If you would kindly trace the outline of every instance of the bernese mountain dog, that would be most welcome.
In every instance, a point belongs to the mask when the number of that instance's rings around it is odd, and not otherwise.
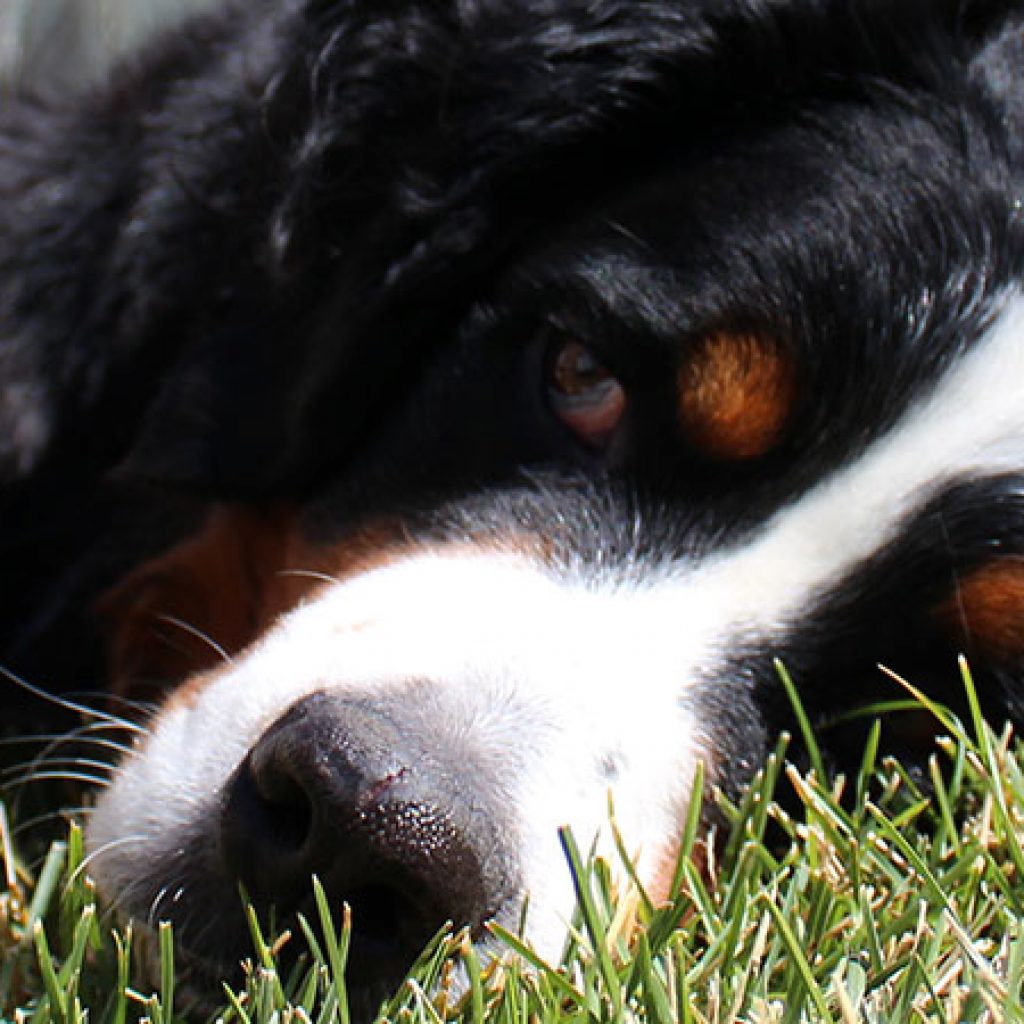
[[[1024,718],[1024,2],[1005,0],[228,0],[159,36],[82,96],[6,95],[0,114],[0,429],[3,664],[37,684],[107,683],[116,695],[156,702],[88,818],[89,862],[103,894],[132,919],[173,922],[182,957],[200,981],[231,969],[247,942],[237,887],[283,916],[305,905],[312,873],[355,908],[354,986],[393,979],[441,923],[518,922],[543,953],[558,949],[574,897],[556,830],[609,850],[609,805],[652,895],[665,890],[700,763],[708,783],[736,793],[791,715],[776,664],[787,667],[835,765],[859,755],[858,709],[901,695],[881,665],[955,709],[963,703],[958,655],[966,654],[990,714]],[[887,744],[913,761],[931,749],[928,716],[891,714]]]

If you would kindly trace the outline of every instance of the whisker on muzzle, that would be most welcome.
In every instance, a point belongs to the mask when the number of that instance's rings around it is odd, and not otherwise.
[[[77,701],[55,695],[43,688],[31,683],[4,666],[0,665],[0,675],[21,690],[51,705],[81,716],[86,719],[137,734],[144,734],[148,731],[142,726],[126,718],[87,704],[81,701]]]
[[[341,578],[327,573],[313,570],[296,570],[280,570],[277,575],[282,578],[291,578],[306,579],[317,582],[321,582],[332,585],[336,584],[341,582]]]
[[[35,829],[53,822],[74,820],[87,818],[93,812],[94,808],[87,805],[79,805],[75,806],[67,806],[25,819],[11,829],[11,835],[16,838],[25,836]]]
[[[166,614],[162,614],[157,617],[159,621],[172,626],[197,639],[213,651],[223,663],[230,665],[235,662],[226,649],[207,633],[196,626],[176,616]]]
[[[102,737],[88,734],[100,731],[104,731],[110,727],[103,726],[98,730],[93,724],[64,734],[52,733],[39,733],[0,738],[0,748],[13,748],[46,744],[46,748],[34,760],[45,757],[71,742],[83,747],[107,750],[119,755],[129,754],[132,749],[131,745]]]
[[[101,845],[84,857],[73,873],[67,878],[67,884],[69,888],[81,877],[96,860],[115,849],[133,845],[145,845],[148,841],[148,837],[142,834],[131,834],[119,837]]]
[[[47,770],[26,774],[3,782],[3,788],[12,791],[16,791],[32,784],[45,781],[55,781],[72,782],[102,788],[106,788],[110,783],[109,777],[91,775],[86,772]],[[112,771],[114,766],[104,766]]]

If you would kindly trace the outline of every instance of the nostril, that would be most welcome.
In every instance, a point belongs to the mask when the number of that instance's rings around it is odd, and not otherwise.
[[[389,758],[386,765],[364,749],[360,742],[335,716],[319,714],[323,704],[303,702],[281,717],[256,742],[230,780],[222,795],[220,828],[222,853],[226,867],[257,901],[287,905],[307,890],[311,874],[363,881],[372,865],[390,860],[373,842],[379,810],[389,804],[396,786],[408,780],[410,770]]]
[[[257,780],[256,786],[257,794],[272,822],[274,836],[278,844],[300,850],[308,843],[313,827],[313,805],[306,791],[293,780],[286,776],[281,776],[272,787],[261,786]]]
[[[315,810],[310,795],[294,776],[278,768],[255,772],[251,753],[236,772],[225,792],[221,811],[220,832],[221,853],[226,867],[247,889],[252,897],[290,897],[299,879],[312,870],[307,864],[312,853]]]
[[[254,833],[247,837],[263,843],[269,842],[282,851],[286,849],[301,850],[309,841],[313,827],[314,813],[313,801],[307,790],[295,776],[279,763],[265,764],[256,768],[250,754],[237,774],[229,802],[229,818],[236,819],[232,824],[241,824],[244,832]],[[237,822],[238,817],[244,817],[244,822]]]

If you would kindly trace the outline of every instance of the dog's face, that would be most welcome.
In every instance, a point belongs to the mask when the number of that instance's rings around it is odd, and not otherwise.
[[[424,317],[432,337],[414,365],[358,378],[379,410],[335,477],[286,507],[217,513],[200,536],[131,577],[109,599],[117,672],[136,677],[182,674],[150,628],[173,617],[226,649],[169,695],[89,819],[90,860],[102,889],[135,917],[169,918],[200,974],[229,967],[245,943],[236,886],[286,913],[304,904],[313,872],[356,909],[358,978],[389,977],[443,921],[515,923],[528,898],[527,933],[549,954],[559,946],[573,891],[555,833],[568,823],[582,843],[610,850],[609,805],[652,895],[666,889],[698,762],[727,790],[746,782],[786,713],[772,659],[785,662],[817,719],[893,693],[876,668],[881,663],[955,703],[958,651],[970,653],[983,691],[1015,715],[1024,645],[1024,253],[1010,105],[984,69],[1015,52],[963,37],[923,8],[907,21],[921,36],[886,63],[886,29],[836,52],[839,69],[789,75],[792,40],[759,42],[764,93],[725,80],[735,67],[702,54],[694,116],[682,118],[671,67],[635,111],[645,145],[600,167],[572,152],[548,154],[549,165],[592,174],[563,205],[502,187],[478,276],[448,252],[430,272],[440,318],[399,292],[401,314],[361,325],[384,336]],[[794,33],[813,12],[793,3],[771,27]],[[894,722],[892,743],[912,749],[919,737]],[[628,17],[667,18],[674,5],[661,2]],[[610,43],[593,61],[629,58]],[[490,93],[483,107],[500,120],[502,104]],[[446,97],[453,118],[467,97]]]

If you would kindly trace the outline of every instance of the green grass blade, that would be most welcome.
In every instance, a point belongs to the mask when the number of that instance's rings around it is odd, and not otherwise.
[[[795,969],[803,984],[803,990],[814,1005],[817,1019],[825,1024],[834,1024],[834,1020],[824,996],[807,959],[801,944],[786,917],[770,897],[765,897],[765,904],[772,918],[779,935],[786,948]]]
[[[797,722],[801,738],[806,748],[809,760],[818,780],[825,780],[827,776],[821,751],[815,733],[793,680],[781,660],[774,659],[775,670],[782,683]]]

